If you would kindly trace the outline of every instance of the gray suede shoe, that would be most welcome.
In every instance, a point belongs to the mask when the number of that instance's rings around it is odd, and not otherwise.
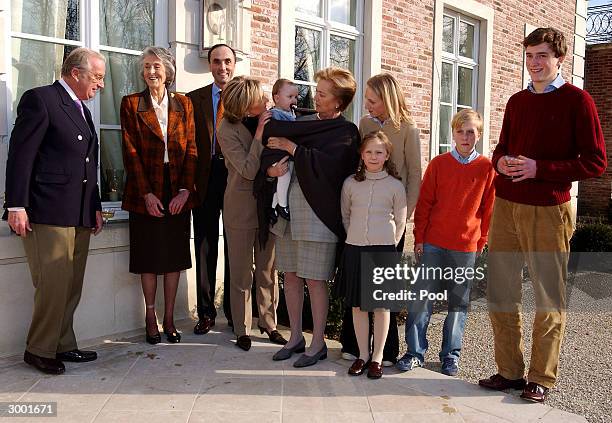
[[[303,338],[297,345],[292,348],[288,348],[284,347],[282,348],[273,355],[273,361],[281,361],[286,360],[290,358],[294,352],[297,353],[303,353],[305,350],[305,339]]]
[[[318,351],[315,355],[311,356],[304,354],[293,364],[293,367],[299,368],[311,366],[315,364],[320,360],[323,360],[327,358],[327,347],[325,343],[324,346],[319,352]]]

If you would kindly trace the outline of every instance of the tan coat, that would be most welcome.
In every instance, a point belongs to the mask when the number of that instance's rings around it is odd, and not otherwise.
[[[225,228],[240,229],[258,229],[256,200],[253,194],[253,182],[260,166],[260,157],[264,147],[260,141],[254,141],[251,134],[242,123],[231,123],[224,118],[220,123],[217,131],[219,143],[222,149],[228,171],[227,186],[225,191],[224,200],[223,216]]]
[[[407,123],[402,123],[399,130],[394,127],[392,121],[388,119],[381,127],[379,123],[368,116],[364,116],[360,121],[359,126],[359,130],[362,137],[371,132],[382,130],[392,143],[393,147],[393,151],[391,159],[395,165],[398,172],[406,189],[407,209],[407,215],[409,219],[412,214],[417,203],[422,177],[421,152],[419,129],[414,126]]]
[[[275,280],[273,265],[275,237],[270,235],[265,246],[260,248],[259,241],[256,199],[253,194],[253,181],[260,168],[260,157],[263,147],[261,141],[255,139],[242,123],[231,123],[223,118],[217,129],[217,137],[223,153],[228,173],[227,185],[224,197],[223,218],[228,244],[230,271],[231,276],[230,287],[231,292],[230,299],[235,334],[239,337],[250,334],[252,319],[251,291],[254,280],[256,284],[257,300],[259,315],[258,325],[270,331],[276,329],[276,307],[278,303],[278,287]]]

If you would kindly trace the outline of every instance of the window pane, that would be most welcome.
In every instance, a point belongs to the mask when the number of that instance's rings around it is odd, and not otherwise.
[[[443,24],[442,45],[443,51],[451,53],[455,52],[454,51],[454,43],[453,39],[454,33],[454,18],[447,16],[443,16]]]
[[[20,0],[22,1],[11,1],[11,28],[13,31],[65,39],[72,40],[80,40],[79,21],[79,17],[80,4],[79,0]]]
[[[155,0],[100,0],[100,44],[109,46],[137,50],[143,50],[145,46],[154,45],[154,40]]]
[[[355,26],[355,17],[356,7],[355,0],[330,0],[330,20],[348,25]]]
[[[298,101],[297,106],[300,108],[315,109],[314,97],[315,93],[315,88],[317,88],[313,86],[301,85],[298,84]]]
[[[473,69],[460,66],[458,68],[458,96],[457,103],[463,105],[468,106],[472,106],[472,97],[473,75]]]
[[[295,43],[294,79],[298,80],[314,82],[314,75],[320,68],[321,32],[296,26]]]
[[[298,0],[295,11],[298,13],[302,13],[307,14],[313,16],[321,16],[321,0]]]
[[[61,77],[61,65],[65,57],[76,47],[23,39],[13,38],[11,41],[12,63],[12,75],[11,88],[14,95],[14,111],[24,92],[31,88],[50,84]]]
[[[447,149],[443,150],[443,146],[450,146],[451,142],[450,125],[451,120],[452,116],[452,107],[445,105],[440,105],[440,110],[439,133],[439,139],[440,153],[446,152],[450,150]]]
[[[354,73],[354,65],[355,41],[337,36],[332,35],[330,38],[330,61],[332,65],[345,69],[347,69]]]
[[[465,22],[460,22],[459,47],[459,54],[462,56],[471,58],[476,59],[474,56],[475,52],[474,43],[474,26]]]
[[[102,124],[120,124],[120,105],[122,97],[131,93],[141,91],[145,88],[145,84],[140,74],[140,69],[138,69],[137,56],[101,51],[107,60],[106,66],[105,87],[101,90],[100,99],[101,108],[100,115]]]
[[[441,87],[441,102],[452,103],[452,92],[453,70],[453,65],[449,63],[443,62],[442,64]]]
[[[123,190],[125,177],[122,156],[122,139],[120,130],[100,130],[100,164],[101,168],[100,175],[101,201],[121,201],[123,194]]]

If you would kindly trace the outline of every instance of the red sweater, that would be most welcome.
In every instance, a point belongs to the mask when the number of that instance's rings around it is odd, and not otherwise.
[[[590,95],[584,91],[566,82],[563,86],[549,93],[535,94],[526,89],[514,94],[507,103],[499,142],[494,152],[492,161],[495,168],[499,159],[505,155],[521,155],[536,160],[536,177],[515,183],[504,175],[498,175],[495,180],[496,195],[509,201],[538,206],[551,206],[570,201],[571,182],[601,175],[605,170],[607,163],[603,136],[595,105]]]
[[[486,243],[495,194],[493,183],[495,172],[488,157],[480,156],[468,164],[461,164],[449,152],[432,159],[425,172],[414,216],[414,229],[415,243],[429,243],[447,249],[465,252],[481,251]]]

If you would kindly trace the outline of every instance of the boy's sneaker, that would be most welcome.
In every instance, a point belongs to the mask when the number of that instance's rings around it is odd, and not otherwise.
[[[422,367],[423,363],[416,357],[406,354],[396,363],[396,368],[401,371],[409,371],[415,369],[413,368]]]
[[[458,361],[456,358],[452,357],[446,357],[443,361],[441,368],[441,373],[442,373],[448,376],[456,376],[458,373]]]
[[[342,358],[343,359],[349,361],[354,361],[358,358],[356,356],[350,353],[346,352],[342,352],[341,356]]]

